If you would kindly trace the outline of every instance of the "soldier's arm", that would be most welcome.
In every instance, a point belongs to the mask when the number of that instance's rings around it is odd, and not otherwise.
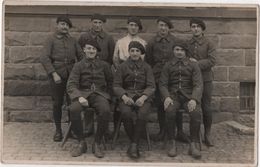
[[[113,57],[113,64],[115,67],[116,69],[118,67],[120,63],[119,56],[119,41],[117,41],[115,47]]]
[[[108,54],[109,58],[108,59],[110,60],[108,60],[110,64],[113,64],[113,56],[115,48],[115,42],[112,36],[109,36],[108,43],[108,50],[109,54],[108,52],[109,56]]]
[[[192,67],[193,65],[192,77],[192,81],[193,87],[191,99],[197,100],[196,101],[196,102],[200,102],[201,100],[203,89],[203,82],[200,67],[199,69],[198,63],[194,62],[193,61]]]
[[[112,97],[113,91],[113,77],[111,69],[109,64],[105,62],[104,61],[105,65],[104,71],[107,84],[108,92]]]
[[[150,41],[149,41],[146,47],[145,61],[152,67],[154,66],[153,55],[153,43]]]
[[[153,72],[150,66],[147,64],[146,73],[146,87],[143,93],[145,95],[149,97],[150,96],[154,93],[155,89],[155,81],[154,77]]]
[[[169,72],[168,67],[169,67],[167,63],[163,68],[163,69],[160,76],[159,85],[159,89],[163,99],[163,101],[168,97],[170,97],[170,94],[168,89],[169,79]]]
[[[81,71],[80,68],[80,64],[78,63],[76,63],[73,68],[68,79],[67,84],[67,88],[66,86],[67,92],[72,100],[74,100],[82,96],[82,95],[79,89],[80,83],[80,75]]]
[[[207,69],[214,66],[216,62],[216,51],[212,43],[210,41],[208,44],[208,50],[207,55],[208,55],[207,59],[203,59],[198,61],[199,66],[201,70]]]
[[[113,84],[113,90],[115,95],[119,98],[120,98],[125,94],[127,93],[125,89],[123,87],[123,68],[121,64],[118,68],[118,69],[115,74]]]
[[[55,72],[55,68],[53,66],[51,57],[53,46],[53,38],[50,37],[45,41],[42,54],[40,58],[40,62],[41,62],[48,75],[53,74],[51,73]]]
[[[82,60],[85,55],[85,54],[77,41],[75,39],[75,43],[76,51],[77,61],[78,61]]]

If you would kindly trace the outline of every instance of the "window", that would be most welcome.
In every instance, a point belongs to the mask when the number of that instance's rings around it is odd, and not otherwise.
[[[241,82],[240,85],[240,109],[243,111],[254,111],[255,107],[255,83],[251,82]]]

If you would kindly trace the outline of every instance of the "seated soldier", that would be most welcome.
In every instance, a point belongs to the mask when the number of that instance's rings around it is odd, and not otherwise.
[[[190,118],[190,135],[191,141],[190,146],[189,153],[192,157],[197,159],[201,158],[201,154],[199,148],[199,136],[201,120],[201,108],[200,104],[201,100],[203,84],[200,69],[197,63],[190,60],[187,56],[187,44],[183,41],[177,41],[173,48],[174,58],[165,65],[161,74],[159,85],[160,91],[162,95],[164,103],[164,107],[166,114],[166,128],[168,140],[167,147],[168,148],[167,152],[168,156],[173,157],[177,156],[177,151],[175,141],[176,112],[182,107],[189,112]]]
[[[129,43],[129,51],[130,57],[126,61],[119,65],[118,69],[116,72],[114,80],[113,89],[115,94],[119,99],[119,108],[121,112],[123,124],[126,132],[128,136],[131,141],[131,144],[127,152],[128,156],[131,158],[139,158],[140,156],[138,147],[139,141],[141,134],[144,130],[150,109],[151,103],[151,96],[155,90],[155,84],[152,70],[150,66],[146,62],[142,61],[141,56],[145,53],[145,49],[143,45],[137,41],[133,41]],[[137,118],[134,126],[133,120],[134,116]]]
[[[109,117],[110,113],[110,103],[109,101],[111,97],[109,91],[111,92],[113,79],[110,66],[109,64],[101,60],[96,58],[97,51],[100,51],[100,48],[98,44],[95,40],[85,40],[80,44],[86,56],[79,62],[75,64],[68,80],[67,86],[67,90],[70,97],[75,102],[72,104],[79,103],[83,107],[91,107],[95,109],[97,116],[97,129],[94,142],[92,146],[92,150],[95,156],[99,158],[105,157],[101,148],[101,144],[102,138],[108,126]],[[79,139],[79,143],[77,147],[71,150],[71,155],[74,157],[79,156],[86,151],[86,144],[84,140],[83,133],[83,126],[80,117],[81,109],[71,109],[71,115],[72,129]]]

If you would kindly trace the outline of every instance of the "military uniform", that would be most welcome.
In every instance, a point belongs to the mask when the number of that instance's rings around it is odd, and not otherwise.
[[[168,97],[169,97],[173,100],[173,104],[169,105],[165,110],[166,116],[166,125],[168,140],[170,142],[172,141],[175,148],[175,136],[176,114],[180,107],[184,107],[188,111],[187,106],[188,102],[192,99],[196,101],[196,107],[194,111],[189,111],[190,117],[190,135],[192,147],[194,143],[199,143],[199,135],[201,119],[201,112],[200,103],[203,86],[202,83],[201,73],[199,67],[196,62],[191,62],[188,57],[182,59],[174,58],[168,63],[164,67],[161,74],[159,86],[163,101]],[[176,152],[175,154],[172,156],[176,156]]]
[[[66,86],[67,80],[75,62],[76,62],[82,58],[84,53],[83,52],[75,39],[68,34],[64,34],[56,32],[48,38],[45,43],[43,51],[40,60],[42,64],[48,75],[49,80],[51,89],[53,104],[53,114],[54,120],[56,127],[56,133],[60,134],[59,140],[53,139],[56,141],[61,141],[61,123],[62,109],[61,109],[63,102],[63,98],[66,90]],[[62,81],[58,84],[54,82],[52,75],[55,72],[60,76]],[[57,24],[60,20],[60,16],[57,20]],[[69,23],[70,27],[72,26],[70,21]],[[69,20],[65,17],[65,21]],[[67,97],[67,103],[69,100]],[[62,16],[61,19],[64,19]]]
[[[188,41],[190,56],[198,61],[198,64],[200,68],[202,73],[203,83],[202,106],[203,116],[203,120],[205,131],[205,141],[208,146],[213,146],[212,142],[209,138],[211,129],[212,121],[212,116],[211,101],[212,97],[213,83],[212,83],[214,75],[213,74],[212,67],[215,65],[216,61],[216,55],[215,48],[211,42],[203,35],[199,38],[193,37]],[[205,23],[200,20],[193,20],[191,21],[200,24],[205,31]]]
[[[132,144],[134,143],[138,145],[140,136],[145,126],[150,109],[152,99],[150,99],[155,89],[154,79],[151,67],[146,63],[140,59],[137,61],[133,61],[130,57],[129,59],[120,65],[115,75],[113,87],[115,95],[120,99],[119,106],[122,116],[122,120],[127,134]],[[143,95],[146,95],[148,98],[141,107],[133,106],[126,105],[121,99],[124,94],[131,98],[135,101]],[[135,115],[137,116],[136,125],[133,124],[133,119]]]

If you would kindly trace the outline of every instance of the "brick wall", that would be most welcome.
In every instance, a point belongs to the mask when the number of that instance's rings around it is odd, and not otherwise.
[[[173,23],[175,27],[171,32],[180,38],[190,38],[191,34],[189,30],[189,18],[193,16],[200,17],[204,19],[207,25],[206,36],[210,38],[214,43],[217,49],[217,64],[214,68],[214,95],[212,104],[215,111],[232,113],[234,115],[239,114],[240,105],[239,102],[239,83],[243,81],[250,82],[255,82],[256,32],[256,8],[243,9],[235,8],[205,8],[155,7],[90,7],[66,7],[58,6],[54,7],[34,6],[6,6],[5,26],[4,83],[4,115],[5,121],[48,121],[52,119],[51,108],[52,108],[49,87],[46,74],[42,66],[39,62],[39,58],[43,43],[48,35],[55,30],[56,18],[59,14],[68,13],[75,27],[71,29],[71,33],[74,37],[78,38],[82,32],[86,31],[90,26],[89,18],[92,13],[99,11],[108,17],[108,21],[105,25],[105,29],[108,33],[112,34],[115,40],[125,35],[126,29],[126,18],[130,15],[136,15],[141,16],[144,28],[140,35],[148,41],[156,31],[156,17],[162,15],[171,17]]]

